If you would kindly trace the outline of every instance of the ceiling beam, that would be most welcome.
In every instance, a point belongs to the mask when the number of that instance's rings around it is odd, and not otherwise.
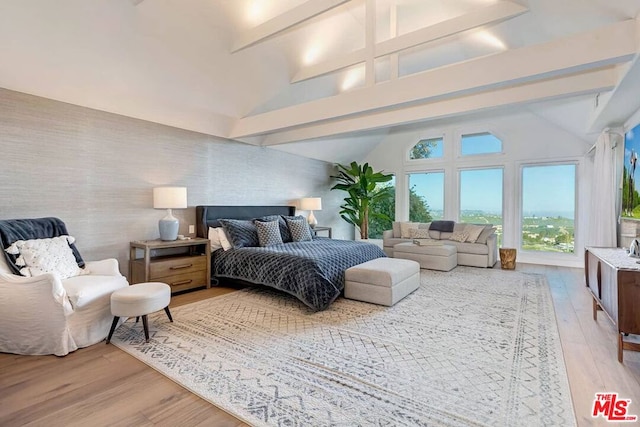
[[[381,83],[374,86],[355,90],[338,95],[238,119],[230,137],[236,139],[254,135],[271,133],[326,120],[330,120],[380,109],[391,108],[408,103],[423,102],[431,99],[464,95],[499,87],[582,71],[631,60],[636,52],[635,34],[636,28],[635,20],[627,20],[583,33],[545,43],[515,49],[411,75],[395,80]]]
[[[610,90],[615,86],[617,80],[615,70],[611,66],[602,69],[522,84],[517,86],[500,88],[476,94],[467,95],[445,100],[437,100],[430,103],[387,111],[375,112],[356,117],[347,117],[329,122],[267,135],[260,144],[264,146],[270,146],[347,134],[424,121],[433,120],[513,105],[537,102],[569,96],[574,96]]]
[[[374,58],[383,56],[460,33],[475,28],[485,25],[494,24],[521,15],[529,10],[525,7],[510,1],[503,1],[475,10],[471,12],[412,32],[395,37],[375,45]],[[302,81],[321,76],[365,61],[367,58],[366,49],[359,49],[345,55],[319,63],[307,66],[298,71],[291,81],[293,83]]]
[[[253,45],[279,33],[289,28],[312,18],[318,15],[334,8],[351,0],[310,0],[263,23],[240,34],[234,44],[232,50],[233,53]]]

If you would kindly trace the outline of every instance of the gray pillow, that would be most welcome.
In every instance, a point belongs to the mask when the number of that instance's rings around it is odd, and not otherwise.
[[[260,247],[272,246],[273,245],[282,244],[283,242],[281,235],[279,224],[279,220],[275,219],[277,220],[267,222],[259,221],[257,220],[253,222],[256,227]]]
[[[308,241],[314,240],[313,239],[307,220],[302,217],[299,219],[290,219],[285,217],[289,230],[290,230],[293,242]]]
[[[218,220],[222,225],[231,243],[235,249],[243,247],[255,247],[259,246],[259,243],[256,226],[254,225],[253,221],[249,220],[223,219]]]
[[[280,215],[268,215],[255,220],[263,222],[268,222],[277,220],[279,224],[281,238],[284,244],[292,241],[291,235],[284,217]]]
[[[491,226],[485,226],[485,228],[480,234],[477,239],[475,243],[477,243],[486,244],[487,242],[488,237],[496,231],[496,228]]]

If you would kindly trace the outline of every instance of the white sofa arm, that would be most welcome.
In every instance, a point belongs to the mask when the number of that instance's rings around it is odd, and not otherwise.
[[[118,261],[114,258],[107,259],[96,261],[89,261],[85,262],[85,268],[89,270],[89,274],[94,275],[121,276],[122,276],[119,270],[119,266]]]
[[[384,230],[382,235],[383,239],[388,239],[393,238],[393,230]]]
[[[490,235],[487,239],[488,253],[488,267],[493,267],[498,259],[497,236],[495,233]]]

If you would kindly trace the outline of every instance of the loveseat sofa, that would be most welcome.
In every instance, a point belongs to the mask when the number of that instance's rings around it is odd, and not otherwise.
[[[497,238],[493,225],[489,224],[480,225],[476,224],[458,223],[451,221],[434,221],[430,223],[402,222],[394,222],[392,230],[383,231],[383,249],[389,257],[394,257],[394,245],[402,243],[410,243],[417,240],[426,245],[437,245],[454,246],[457,250],[457,265],[480,267],[493,267],[498,259]],[[420,246],[415,245],[415,253],[421,253]],[[407,245],[403,245],[403,252],[407,252]]]

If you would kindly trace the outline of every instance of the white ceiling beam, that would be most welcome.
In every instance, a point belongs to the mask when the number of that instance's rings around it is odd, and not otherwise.
[[[501,1],[466,14],[387,40],[376,45],[376,49],[375,56],[379,57],[403,50],[429,42],[437,40],[488,24],[495,24],[520,15],[528,11],[529,9],[519,4],[508,1]]]
[[[310,0],[263,23],[240,34],[234,44],[232,50],[233,53],[253,45],[296,25],[334,8],[351,0]]]
[[[525,7],[510,1],[501,1],[466,14],[399,36],[390,39],[375,45],[374,56],[379,57],[383,56],[460,33],[465,31],[485,25],[494,24],[521,15],[529,10]],[[307,66],[299,70],[290,82],[294,83],[321,76],[365,61],[367,57],[365,49],[359,49],[348,54],[319,63]]]
[[[610,90],[615,86],[617,78],[613,66],[597,70],[584,72],[577,75],[564,76],[540,81],[525,83],[518,86],[501,88],[477,94],[462,96],[453,99],[441,100],[422,105],[400,108],[390,111],[375,112],[356,117],[350,117],[268,135],[261,142],[261,146],[270,146],[353,133],[418,122],[439,119],[513,105],[536,102],[570,96],[574,96]]]
[[[443,97],[450,97],[473,93],[498,87],[577,72],[631,60],[636,52],[635,33],[635,20],[627,20],[583,33],[545,43],[524,47],[431,70],[330,97],[238,119],[230,137],[236,139],[249,136],[276,132],[325,120],[329,120],[373,110],[389,108],[403,104]]]

